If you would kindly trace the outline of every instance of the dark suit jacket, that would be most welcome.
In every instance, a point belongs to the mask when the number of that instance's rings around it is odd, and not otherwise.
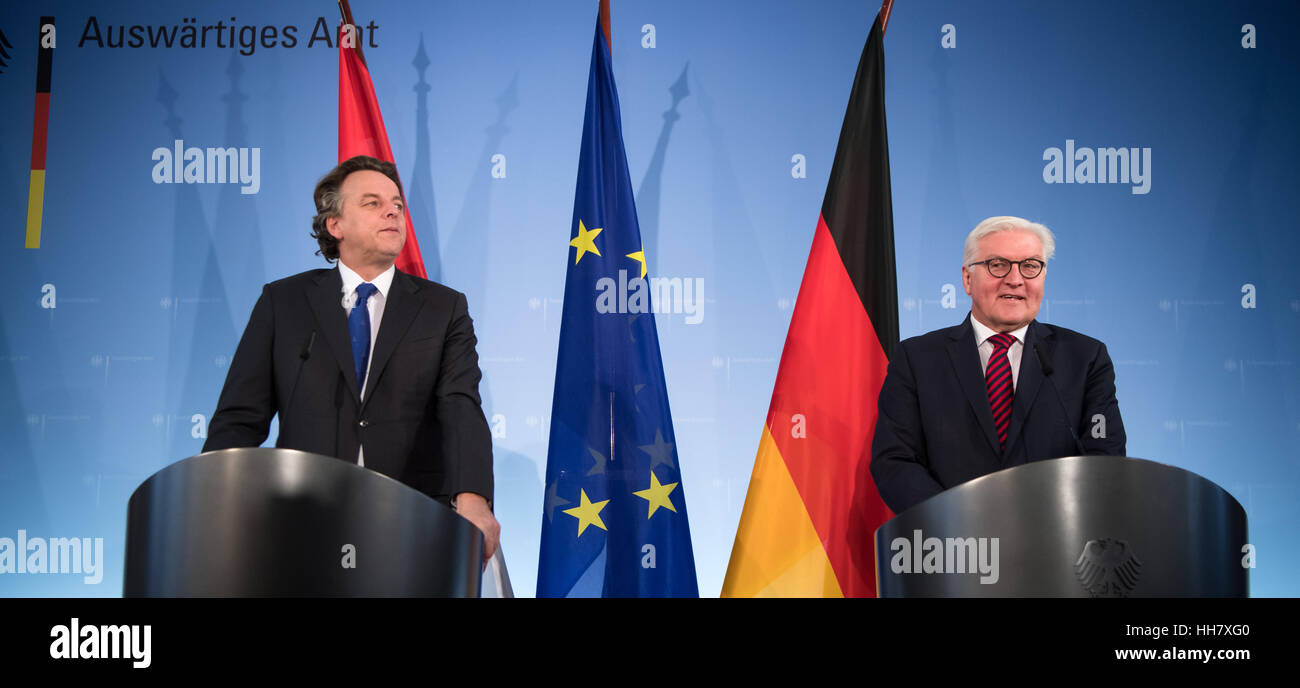
[[[1116,398],[1113,367],[1104,343],[1070,330],[1033,321],[1026,332],[1005,452],[999,448],[970,316],[962,324],[909,339],[897,346],[879,396],[879,409],[870,468],[880,494],[895,514],[948,488],[998,470],[1034,461],[1081,454],[1069,430],[1077,434],[1086,454],[1125,455],[1126,438]],[[1035,344],[1042,349],[1053,370],[1052,379],[1060,393],[1059,401],[1034,351]]]
[[[354,464],[363,445],[366,467],[396,479],[445,503],[458,492],[474,492],[491,500],[493,486],[491,440],[477,388],[481,377],[475,349],[476,340],[464,295],[442,285],[397,271],[388,294],[367,375],[364,402],[359,396],[345,312],[341,304],[342,279],[337,269],[317,269],[267,284],[255,306],[231,364],[216,410],[210,422],[204,451],[260,445],[266,438],[273,415],[280,414],[280,433],[275,446],[334,456]]]

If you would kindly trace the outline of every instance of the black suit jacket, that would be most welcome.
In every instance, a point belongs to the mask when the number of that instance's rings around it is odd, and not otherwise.
[[[1086,454],[1125,455],[1126,438],[1116,398],[1113,367],[1104,343],[1068,329],[1033,321],[1026,332],[1005,452],[999,448],[970,315],[961,324],[902,341],[895,351],[879,396],[879,412],[874,436],[871,469],[877,487],[886,504],[897,513],[948,488],[998,470],[1034,461],[1081,454],[1070,431],[1077,435]],[[1052,379],[1047,379],[1033,347],[1040,347],[1053,368]],[[1052,388],[1052,380],[1060,393],[1060,402]]]
[[[337,269],[318,269],[267,284],[255,306],[231,364],[216,410],[210,422],[204,451],[260,445],[266,438],[273,415],[280,414],[280,433],[275,446],[334,456],[355,464],[359,448],[363,446],[366,467],[396,479],[445,503],[459,492],[474,492],[491,500],[493,487],[491,439],[477,388],[481,377],[475,349],[476,340],[464,295],[442,285],[396,271],[387,299],[366,378],[364,402],[358,390],[345,311],[341,304],[342,279]]]

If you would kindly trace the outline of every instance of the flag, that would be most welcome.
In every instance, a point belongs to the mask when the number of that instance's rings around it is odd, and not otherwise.
[[[50,26],[53,32],[54,17],[44,16],[39,19],[42,39],[38,48],[35,104],[29,184],[29,194],[26,223],[25,248],[40,249],[45,190],[46,158],[48,140],[52,63],[54,44],[46,45],[44,38],[45,27]],[[13,48],[0,33],[0,56],[9,57],[4,48]]]
[[[883,21],[888,12],[884,9],[871,30],[857,70],[812,246],[795,306],[722,592],[723,596],[875,596],[874,530],[892,516],[877,492],[869,470],[879,390],[886,374],[888,357],[899,337],[888,152],[884,103]]]
[[[686,504],[653,313],[647,258],[643,249],[621,131],[621,116],[611,66],[608,40],[598,20],[594,38],[569,247],[548,454],[537,589],[538,597],[621,596],[698,596]]]
[[[360,33],[353,26],[346,0],[340,3],[344,13],[344,24],[340,27],[339,48],[338,161],[342,162],[358,155],[365,155],[395,163],[367,66],[360,52]],[[405,244],[395,263],[398,270],[423,278],[427,277],[415,232],[411,222],[409,208],[404,208],[407,231]]]

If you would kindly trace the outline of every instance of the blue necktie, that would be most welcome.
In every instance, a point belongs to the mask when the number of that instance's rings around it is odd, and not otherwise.
[[[371,324],[367,304],[368,298],[377,291],[377,287],[369,283],[363,283],[356,286],[357,299],[348,316],[348,323],[359,394],[364,390],[364,386],[371,340]]]

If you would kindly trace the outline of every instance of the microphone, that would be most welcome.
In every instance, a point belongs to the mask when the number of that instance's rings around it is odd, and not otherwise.
[[[299,367],[295,375],[293,388],[281,415],[283,422],[284,413],[292,409],[297,390],[305,364],[310,357],[315,342],[317,337],[317,333],[314,329],[310,335],[299,355],[300,360]]]
[[[334,398],[334,405],[336,409],[335,436],[335,440],[333,456],[339,457],[339,448],[341,431],[343,398],[345,391],[345,380],[344,375],[341,370],[337,377],[336,388]]]
[[[1064,404],[1063,399],[1053,379],[1054,368],[1047,356],[1036,341],[1033,347],[1044,377],[1053,390],[1063,413],[1063,421],[1078,451],[1078,456],[1085,456],[1086,452],[1074,429],[1069,423],[1069,414]]]
[[[304,361],[309,358],[317,336],[317,332],[313,330],[304,349],[300,354],[300,358]]]

